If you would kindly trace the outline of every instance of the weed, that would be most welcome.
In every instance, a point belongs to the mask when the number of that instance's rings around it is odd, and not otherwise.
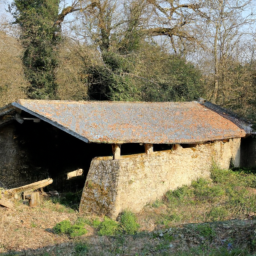
[[[134,214],[133,213],[129,211],[125,211],[121,216],[121,218],[120,222],[123,229],[125,233],[132,235],[133,235],[137,232],[139,228],[139,224],[136,222],[136,218]]]
[[[77,256],[84,255],[87,253],[88,253],[89,249],[88,250],[88,245],[85,243],[80,242],[80,243],[75,244],[75,252]]]
[[[87,233],[87,231],[84,227],[83,225],[76,225],[76,224],[72,226],[71,227],[68,233],[72,239],[73,238],[76,237],[81,236]]]
[[[92,225],[94,228],[99,228],[100,224],[101,226],[101,221],[97,218],[93,220]]]
[[[119,224],[115,221],[114,221],[107,217],[105,217],[103,222],[101,222],[100,226],[99,224],[99,229],[98,234],[102,236],[111,236],[116,235],[119,231]]]
[[[56,225],[53,229],[56,234],[66,234],[70,236],[72,238],[79,236],[81,236],[87,233],[87,231],[84,227],[84,223],[76,224],[72,225],[69,220],[64,220]]]
[[[219,221],[224,220],[227,215],[228,215],[228,211],[223,207],[219,206],[219,207],[212,208],[208,214],[208,218],[212,221]]]
[[[37,227],[36,223],[32,222],[31,225],[31,227],[36,228]]]
[[[92,225],[91,221],[87,219],[80,217],[78,217],[76,221],[76,224],[79,225],[83,225],[87,224],[88,225]]]
[[[152,207],[157,208],[161,206],[162,204],[163,206],[163,202],[159,200],[156,200],[152,205]]]
[[[71,222],[68,220],[64,220],[57,224],[56,225],[53,229],[56,234],[68,234],[69,231],[71,227]]]
[[[196,231],[202,236],[211,241],[216,235],[215,231],[210,225],[206,224],[200,224],[202,225],[198,225],[196,228]]]
[[[188,198],[192,196],[193,196],[193,191],[187,186],[185,185],[181,187],[174,191],[173,192],[173,196],[178,197],[176,198],[183,199]]]

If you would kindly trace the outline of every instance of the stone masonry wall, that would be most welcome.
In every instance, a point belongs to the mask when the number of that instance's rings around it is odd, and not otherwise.
[[[13,187],[22,183],[22,181],[18,171],[20,162],[19,160],[20,158],[19,153],[20,153],[17,145],[15,142],[14,138],[15,136],[14,131],[14,127],[13,125],[9,125],[0,130],[0,187],[3,186],[8,188]]]
[[[0,129],[0,187],[8,188],[12,188],[21,186],[37,181],[37,174],[34,168],[29,169],[28,162],[28,157],[27,153],[24,149],[20,147],[17,137],[15,124],[11,124],[13,125],[8,125]]]
[[[190,185],[192,181],[201,178],[209,178],[213,162],[223,169],[228,169],[231,161],[237,166],[239,166],[239,157],[240,139],[231,139],[227,142],[217,142],[198,145],[193,148],[183,148],[179,146],[176,150],[154,152],[148,155],[146,154],[123,156],[119,159],[113,160],[109,157],[93,158],[83,191],[80,206],[80,212],[87,213],[92,213],[100,215],[107,215],[113,218],[117,218],[118,214],[127,209],[138,213],[146,204],[161,198],[168,190],[173,190],[183,185]]]

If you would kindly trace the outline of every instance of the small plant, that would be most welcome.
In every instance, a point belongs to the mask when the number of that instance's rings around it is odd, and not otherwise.
[[[71,227],[68,233],[72,239],[73,238],[76,237],[81,236],[87,233],[87,231],[84,227],[83,225],[75,225],[71,226]]]
[[[36,227],[37,227],[36,223],[32,222],[31,225],[31,227],[35,228]]]
[[[100,225],[99,224],[99,229],[98,234],[102,236],[111,236],[116,235],[119,231],[119,226],[117,222],[110,219],[111,218],[105,217],[103,223],[102,221]]]
[[[152,205],[152,207],[157,208],[161,206],[162,204],[163,206],[163,202],[159,200],[156,200]]]
[[[93,220],[92,225],[94,228],[99,228],[99,227],[101,223],[101,221],[97,218]]]
[[[206,238],[207,239],[212,240],[215,236],[216,234],[214,229],[209,225],[201,224],[202,225],[198,225],[196,228],[196,229],[200,235]]]
[[[90,220],[84,218],[78,217],[76,221],[76,224],[79,225],[86,225],[84,224],[91,225],[92,224]]]
[[[121,220],[120,220],[122,228],[123,228],[124,232],[128,234],[133,235],[137,232],[139,228],[139,224],[136,222],[136,218],[134,214],[133,213],[129,211],[125,211],[121,216]]]
[[[84,223],[76,224],[72,225],[69,220],[64,220],[56,225],[53,229],[56,234],[66,234],[70,236],[72,238],[79,236],[81,236],[87,233],[87,231],[84,227]]]
[[[189,197],[193,195],[193,193],[191,189],[190,187],[189,189],[189,187],[185,185],[173,191],[173,196],[174,196],[182,200],[183,199],[186,197]]]
[[[85,253],[88,253],[89,249],[88,250],[88,245],[84,243],[80,242],[80,243],[75,244],[75,251],[77,256],[81,255],[85,255]]]
[[[57,224],[56,225],[53,229],[56,234],[68,234],[69,231],[71,227],[71,224],[69,220],[64,220]]]
[[[220,221],[225,219],[226,216],[227,218],[228,212],[225,208],[221,207],[214,207],[216,208],[212,208],[211,210],[208,214],[209,219],[212,221]]]

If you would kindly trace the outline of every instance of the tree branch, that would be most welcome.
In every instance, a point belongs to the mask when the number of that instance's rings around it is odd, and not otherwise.
[[[92,9],[96,7],[98,7],[99,3],[97,2],[93,2],[84,8],[75,8],[75,6],[69,6],[63,9],[61,13],[58,16],[57,20],[56,20],[54,25],[59,25],[63,22],[65,17],[69,14],[73,12],[79,11],[83,11],[90,8]]]

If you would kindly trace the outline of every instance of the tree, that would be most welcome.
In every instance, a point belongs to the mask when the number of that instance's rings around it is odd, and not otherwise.
[[[207,49],[208,59],[212,57],[213,73],[214,73],[213,84],[210,89],[210,93],[209,98],[212,102],[223,105],[229,100],[228,93],[231,88],[226,88],[225,84],[225,80],[227,80],[228,70],[236,70],[236,68],[231,67],[232,63],[236,63],[241,61],[241,51],[239,56],[237,55],[245,34],[248,38],[248,31],[245,31],[246,27],[254,21],[252,15],[249,11],[251,0],[232,1],[233,0],[209,0],[204,3],[205,11],[209,18],[206,23],[200,23],[201,29],[205,35]]]
[[[13,16],[16,20],[15,23],[19,24],[21,28],[21,34],[20,38],[25,49],[23,57],[23,62],[25,69],[25,74],[30,85],[27,89],[27,94],[29,98],[40,99],[52,99],[56,98],[57,84],[55,80],[55,69],[57,66],[57,60],[58,52],[57,48],[60,41],[60,29],[55,23],[58,17],[59,0],[15,0],[11,7]]]

